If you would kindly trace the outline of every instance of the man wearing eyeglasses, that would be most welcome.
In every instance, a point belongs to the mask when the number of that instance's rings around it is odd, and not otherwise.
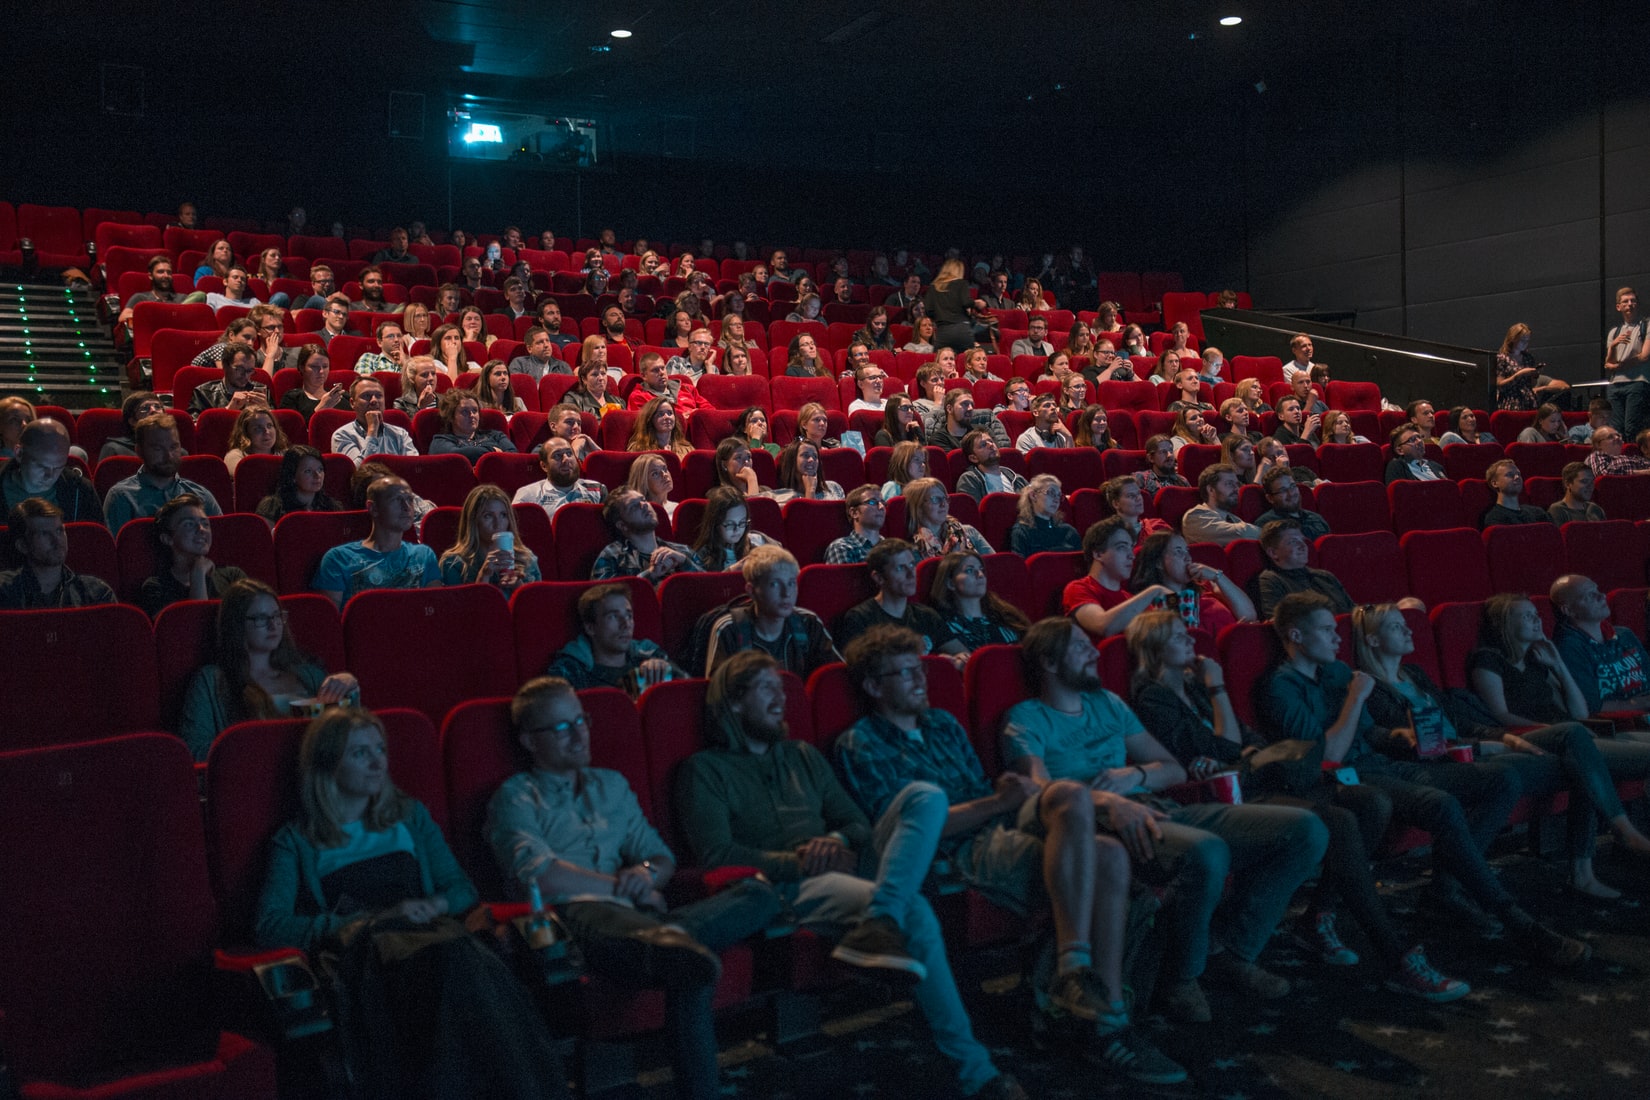
[[[313,263],[309,270],[310,292],[308,296],[300,295],[288,307],[295,311],[301,309],[324,309],[328,300],[336,291],[334,272],[326,263]]]
[[[266,304],[253,307],[247,318],[255,325],[254,347],[260,361],[258,366],[272,377],[277,370],[285,368],[296,369],[299,347],[285,347],[284,342],[283,311],[278,307]]]
[[[324,345],[329,345],[334,337],[341,335],[361,335],[349,326],[350,311],[347,297],[341,293],[335,293],[326,299],[322,312],[323,326],[317,333]]]
[[[672,375],[686,375],[696,381],[707,373],[717,373],[716,363],[717,353],[711,331],[707,328],[695,328],[690,334],[686,356],[678,355],[672,357],[665,365],[666,373]]]
[[[691,1100],[714,1100],[719,1094],[712,996],[722,969],[718,953],[765,927],[779,913],[779,897],[764,878],[746,878],[704,899],[672,910],[661,891],[676,871],[673,854],[643,814],[635,794],[621,772],[591,766],[591,722],[569,681],[542,676],[525,684],[510,704],[514,735],[532,759],[532,769],[507,779],[489,803],[486,831],[494,857],[519,898],[533,884],[570,930],[589,970],[665,991],[676,1095]]]
[[[886,518],[886,508],[879,487],[867,484],[853,489],[846,495],[845,506],[853,529],[849,534],[832,541],[826,548],[824,561],[829,564],[858,564],[866,561],[868,553],[882,538],[881,532]]]

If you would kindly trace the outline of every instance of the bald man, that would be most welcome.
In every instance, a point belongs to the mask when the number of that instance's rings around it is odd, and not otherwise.
[[[96,490],[78,467],[69,465],[70,435],[66,426],[50,417],[31,421],[24,429],[18,444],[16,458],[0,472],[0,496],[3,500],[3,511],[8,513],[25,499],[37,497],[53,502],[62,512],[64,522],[86,521],[102,523],[104,512]]]
[[[1580,574],[1562,575],[1551,587],[1549,597],[1559,616],[1551,639],[1586,700],[1590,714],[1597,715],[1603,711],[1645,711],[1650,708],[1650,657],[1641,641],[1630,629],[1610,622],[1611,610],[1605,594],[1595,582]]]

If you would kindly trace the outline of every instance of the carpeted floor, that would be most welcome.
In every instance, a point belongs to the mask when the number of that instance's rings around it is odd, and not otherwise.
[[[1326,1097],[1374,1100],[1389,1098],[1650,1097],[1650,865],[1601,857],[1600,876],[1628,891],[1620,901],[1583,900],[1564,888],[1564,865],[1514,853],[1495,860],[1505,882],[1539,919],[1588,939],[1596,957],[1581,970],[1558,976],[1514,956],[1498,941],[1439,932],[1424,937],[1435,965],[1474,986],[1468,999],[1435,1007],[1382,989],[1378,967],[1330,968],[1308,959],[1282,931],[1260,961],[1294,981],[1297,990],[1281,1003],[1245,1002],[1210,988],[1214,1024],[1171,1026],[1158,1017],[1145,1021],[1155,1040],[1193,1075],[1187,1084],[1164,1088],[1143,1087],[1036,1047],[1016,993],[982,991],[970,1000],[977,1029],[1001,1068],[1017,1075],[1033,1097],[1139,1096],[1210,1097],[1225,1100]],[[949,1067],[935,1052],[921,1018],[907,1002],[877,1004],[878,988],[860,984],[844,990],[825,1007],[828,1036],[808,1055],[785,1057],[755,1041],[724,1052],[724,1095],[769,1100],[830,1100],[883,1097],[914,1100],[955,1095]],[[1420,934],[1427,919],[1408,904],[1428,875],[1425,861],[1411,859],[1382,866],[1383,891],[1407,928]],[[653,1073],[636,1086],[607,1094],[664,1098],[671,1095],[667,1074]],[[1365,946],[1344,917],[1342,931],[1356,951]],[[985,988],[999,991],[1013,980],[998,980]]]

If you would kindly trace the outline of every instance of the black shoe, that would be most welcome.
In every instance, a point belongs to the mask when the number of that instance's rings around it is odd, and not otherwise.
[[[1483,936],[1493,936],[1501,934],[1505,928],[1503,922],[1478,906],[1456,882],[1445,878],[1423,891],[1421,901],[1436,914],[1445,917],[1455,925],[1465,927]]]
[[[714,984],[720,977],[721,965],[717,955],[684,931],[667,925],[632,932],[629,938],[643,946],[635,973],[642,985],[681,988]]]
[[[991,1079],[975,1093],[971,1094],[971,1100],[1029,1100],[1029,1095],[1020,1083],[1012,1075],[1001,1073]]]
[[[1580,965],[1591,959],[1592,947],[1583,941],[1564,936],[1533,921],[1527,925],[1512,929],[1512,938],[1530,958],[1550,966],[1566,968]]]
[[[1091,1061],[1116,1071],[1142,1084],[1163,1085],[1177,1084],[1188,1079],[1188,1073],[1184,1068],[1161,1052],[1145,1035],[1132,1026],[1094,1039],[1092,1051],[1086,1056]]]
[[[910,955],[906,937],[893,920],[884,915],[863,919],[843,937],[831,952],[831,958],[858,967],[888,970],[892,976],[915,982],[922,982],[928,976],[924,965]]]

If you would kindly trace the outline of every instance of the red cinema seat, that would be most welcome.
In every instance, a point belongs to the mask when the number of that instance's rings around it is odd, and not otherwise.
[[[747,593],[743,574],[736,570],[716,573],[678,573],[666,578],[659,588],[660,630],[657,638],[673,659],[686,655],[690,658],[685,666],[690,674],[702,674],[702,653],[685,654],[686,646],[700,617],[718,607]]]
[[[770,379],[771,407],[776,410],[799,410],[805,403],[816,402],[822,404],[828,411],[839,410],[839,398],[835,380],[822,378],[793,378],[781,376]]]
[[[1458,443],[1442,447],[1442,462],[1447,476],[1452,480],[1461,481],[1473,480],[1484,481],[1489,466],[1506,456],[1500,444],[1490,443],[1472,444]]]
[[[1164,486],[1158,490],[1153,502],[1153,509],[1156,515],[1177,530],[1180,528],[1183,515],[1201,501],[1197,489],[1191,486]]]
[[[1379,412],[1381,408],[1381,393],[1378,385],[1371,382],[1331,381],[1328,384],[1327,404],[1332,408],[1350,412],[1364,411]]]
[[[1159,412],[1156,388],[1150,382],[1142,380],[1131,382],[1108,381],[1099,383],[1091,397],[1091,401],[1103,405],[1108,411]]]
[[[102,742],[0,755],[0,837],[0,871],[7,883],[0,906],[10,930],[0,951],[0,982],[7,1012],[0,1026],[12,1082],[30,1098],[118,1098],[235,1097],[272,1100],[276,1095],[275,1057],[267,1048],[218,1027],[211,967],[218,912],[210,889],[194,767],[183,744],[168,734],[148,734]]]
[[[114,735],[158,728],[157,669],[153,637],[147,615],[126,603],[74,609],[0,612],[0,664],[11,684],[59,684],[65,669],[83,668],[99,654],[96,690],[55,692],[49,706],[18,707],[0,732],[0,751],[109,737]]]
[[[1430,608],[1444,602],[1485,600],[1493,593],[1479,532],[1468,528],[1453,528],[1445,530],[1416,530],[1401,535],[1399,540],[1405,559],[1410,594],[1420,599]]]
[[[371,524],[365,511],[288,513],[277,522],[273,534],[278,590],[287,594],[311,591],[314,571],[328,549],[345,543],[364,539],[369,532]]]
[[[1466,668],[1467,656],[1477,647],[1484,603],[1478,600],[1466,601],[1441,603],[1430,607],[1428,617],[1431,624],[1440,676],[1438,683],[1445,688],[1470,688]]]
[[[1612,621],[1619,627],[1630,629],[1642,640],[1646,635],[1647,617],[1650,613],[1647,609],[1647,598],[1650,594],[1650,589],[1641,586],[1616,589],[1609,594]]]
[[[803,563],[824,562],[824,551],[832,541],[848,534],[852,529],[845,505],[840,501],[798,499],[787,503],[783,509],[785,547]],[[844,485],[845,490],[851,490],[851,486]]]
[[[1593,499],[1611,519],[1636,521],[1650,519],[1650,475],[1608,476],[1596,479]]]
[[[371,707],[404,706],[416,708],[438,721],[453,704],[475,695],[511,694],[517,686],[510,609],[501,591],[485,584],[416,590],[367,590],[351,598],[344,609],[343,628],[350,669],[360,681],[363,705]],[[448,644],[460,623],[466,639],[462,644]],[[421,659],[439,654],[439,673]]]
[[[211,307],[204,303],[180,304],[157,302],[143,302],[134,307],[132,319],[133,342],[132,353],[135,358],[150,358],[153,335],[162,329],[221,333],[223,326],[218,325]]]
[[[809,679],[807,685],[816,741],[821,747],[834,745],[839,735],[853,725],[866,712],[860,688],[850,680],[846,665],[837,663],[818,668]],[[927,676],[929,696],[932,704],[949,711],[967,728],[968,716],[963,676],[947,658],[928,655],[922,662]]]
[[[1409,594],[1407,574],[1397,537],[1386,529],[1352,534],[1333,533],[1319,538],[1316,543],[1318,566],[1334,574],[1341,582],[1355,603],[1393,602]]]
[[[19,240],[26,238],[31,239],[41,267],[56,268],[75,266],[90,267],[80,210],[68,206],[51,207],[25,203],[17,206],[17,231]]]
[[[1231,382],[1238,383],[1252,377],[1257,378],[1267,385],[1284,381],[1281,358],[1274,356],[1254,356],[1234,355],[1229,359],[1232,369]]]
[[[1203,469],[1220,461],[1221,447],[1215,444],[1193,444],[1187,443],[1177,452],[1176,461],[1178,473],[1195,486]]]
[[[1353,534],[1374,531],[1391,531],[1392,524],[1387,490],[1379,480],[1345,483],[1334,481],[1314,487],[1315,507],[1336,534]]]
[[[735,376],[706,374],[696,384],[699,394],[718,409],[741,411],[750,406],[771,407],[770,383],[767,379],[753,375]]]
[[[527,453],[491,452],[482,456],[475,464],[474,475],[478,484],[494,484],[512,496],[523,486],[543,480],[543,473],[536,454]]]
[[[844,612],[874,595],[875,589],[867,568],[864,564],[837,565],[819,563],[805,565],[799,576],[797,604],[814,612],[825,624],[828,629],[834,629],[836,621]]]
[[[1026,559],[1028,590],[1028,602],[1025,609],[1033,621],[1045,616],[1061,614],[1062,594],[1067,584],[1085,574],[1088,568],[1082,551],[1036,553]]]
[[[1416,531],[1435,531],[1476,526],[1463,507],[1459,487],[1453,480],[1427,481],[1400,480],[1388,484],[1387,491],[1394,530],[1400,535]]]
[[[1521,474],[1526,478],[1535,476],[1561,477],[1563,466],[1574,460],[1569,453],[1568,446],[1562,443],[1527,443],[1509,442],[1505,448],[1505,456],[1517,463]],[[1501,435],[1497,432],[1497,438],[1515,440],[1515,434]],[[1483,478],[1483,471],[1479,471],[1476,476]]]
[[[659,602],[651,585],[641,578],[629,577],[612,582],[576,581],[546,581],[523,586],[513,596],[510,603],[518,680],[522,682],[545,673],[552,659],[583,630],[577,614],[577,601],[585,591],[600,584],[615,583],[625,585],[630,591],[635,637],[659,640],[661,633]]]
[[[1090,447],[1082,448],[1035,448],[1027,455],[1027,474],[1033,476],[1046,473],[1058,478],[1062,488],[1068,495],[1085,488],[1098,488],[1106,478],[1102,453]]]
[[[559,507],[552,518],[552,530],[557,550],[555,568],[557,580],[588,580],[595,560],[602,550],[613,538],[602,516],[603,505],[575,502]],[[541,561],[541,573],[551,564]]]
[[[1004,770],[1007,762],[1002,759],[1000,738],[1004,717],[1010,708],[1029,696],[1020,647],[1009,645],[987,645],[973,652],[964,671],[968,714],[965,723],[971,734],[971,740],[987,776],[994,777]]]
[[[1383,479],[1384,465],[1380,448],[1373,443],[1355,444],[1328,444],[1319,448],[1317,453],[1318,469],[1323,477],[1333,483],[1369,481],[1380,483]]]
[[[477,483],[474,470],[469,461],[459,454],[408,456],[388,455],[376,456],[397,475],[405,480],[419,496],[444,506],[460,506]]]
[[[1253,698],[1254,687],[1266,673],[1282,656],[1281,645],[1270,623],[1238,622],[1224,629],[1217,640],[1220,662],[1224,671],[1234,709],[1239,719],[1252,727],[1256,726]]]
[[[1645,562],[1650,556],[1650,546],[1644,528],[1626,519],[1597,522],[1571,522],[1561,528],[1570,569],[1594,580],[1605,591],[1643,586],[1646,580]]]
[[[1545,595],[1555,580],[1569,571],[1562,534],[1557,527],[1544,523],[1494,526],[1482,530],[1481,534],[1492,590],[1497,593],[1510,592]]]

